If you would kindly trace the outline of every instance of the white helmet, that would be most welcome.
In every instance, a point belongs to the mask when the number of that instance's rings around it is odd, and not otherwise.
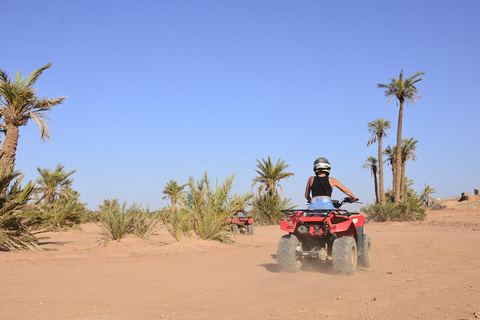
[[[326,158],[320,157],[315,160],[313,167],[315,174],[317,174],[321,172],[326,172],[328,175],[330,172],[331,167],[329,162]]]

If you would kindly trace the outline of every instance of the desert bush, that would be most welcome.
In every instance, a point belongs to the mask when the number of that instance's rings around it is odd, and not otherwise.
[[[24,250],[43,251],[37,244],[39,239],[30,233],[25,223],[29,216],[37,214],[38,206],[33,205],[29,202],[35,189],[34,183],[29,181],[26,186],[22,188],[21,183],[24,176],[18,171],[14,171],[13,165],[8,169],[0,162],[0,251]]]
[[[262,193],[264,194],[259,194],[254,197],[252,205],[252,210],[250,214],[253,218],[255,223],[261,225],[268,225],[279,224],[281,219],[286,215],[280,211],[283,210],[287,210],[295,208],[294,207],[288,198],[283,199],[276,193],[272,194],[266,193]]]
[[[65,194],[56,199],[51,203],[44,202],[38,205],[40,211],[34,215],[30,215],[26,223],[30,228],[35,230],[42,229],[42,232],[56,230],[68,229],[78,227],[81,223],[86,221],[87,210],[84,203],[78,202],[79,194]]]
[[[99,206],[100,210],[100,225],[105,241],[114,240],[120,241],[124,237],[129,234],[142,238],[148,237],[156,225],[157,220],[155,215],[150,214],[149,209],[142,209],[139,205],[134,204],[127,208],[127,202],[120,206],[118,199],[112,199],[110,200],[104,200],[104,204]]]
[[[131,234],[137,237],[144,239],[148,238],[151,235],[159,221],[158,219],[159,213],[156,211],[151,212],[148,207],[146,208],[137,210],[133,223],[131,230]]]
[[[444,205],[443,205],[439,203],[435,204],[431,207],[431,210],[441,210],[446,208],[448,206]]]
[[[45,204],[42,208],[46,213],[42,215],[45,219],[44,224],[51,229],[68,229],[78,225],[82,222],[82,218],[86,211],[84,205],[76,201],[76,198],[72,198],[70,199],[66,199],[62,201],[58,201],[52,204]]]
[[[188,185],[189,190],[181,200],[181,210],[185,211],[180,215],[185,215],[191,217],[192,227],[194,231],[201,239],[208,240],[228,241],[228,237],[223,232],[227,227],[229,217],[233,214],[235,208],[236,198],[228,196],[232,186],[234,175],[228,177],[222,185],[218,185],[218,179],[214,190],[212,188],[207,174],[205,171],[203,178],[195,183],[192,176],[190,177]]]
[[[191,235],[191,231],[193,228],[193,223],[191,215],[189,215],[187,210],[180,210],[178,207],[175,206],[171,207],[167,207],[160,210],[159,218],[165,226],[168,232],[178,241],[181,241],[182,235],[189,236]]]
[[[393,202],[388,199],[383,207],[380,203],[368,204],[364,207],[361,208],[361,211],[365,213],[367,221],[382,222],[391,221],[395,221],[395,217],[396,213],[395,206]]]
[[[405,194],[404,198],[398,205],[394,205],[392,197],[387,197],[386,205],[382,206],[380,203],[374,204],[368,204],[360,209],[366,214],[366,219],[369,221],[381,222],[392,221],[407,221],[424,220],[426,217],[425,209],[413,190],[409,189]]]

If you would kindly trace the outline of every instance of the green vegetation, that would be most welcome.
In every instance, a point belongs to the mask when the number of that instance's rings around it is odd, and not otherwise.
[[[367,221],[381,222],[394,221],[403,221],[424,220],[426,217],[425,209],[422,204],[418,199],[418,196],[413,189],[408,188],[403,199],[399,204],[395,205],[391,190],[386,192],[387,197],[385,205],[381,205],[380,203],[368,204],[360,209],[366,214]]]
[[[178,185],[177,181],[171,180],[170,180],[165,187],[165,189],[161,191],[165,196],[161,199],[170,199],[172,207],[176,205],[178,199],[180,199],[185,192],[184,189],[187,185],[187,184],[182,185]]]
[[[252,193],[230,195],[232,187],[234,176],[228,177],[221,186],[217,181],[214,189],[211,183],[206,172],[200,181],[195,182],[192,176],[186,185],[179,186],[176,181],[170,180],[162,192],[168,196],[171,200],[171,206],[161,209],[159,217],[164,224],[169,232],[178,241],[184,236],[190,237],[192,233],[205,240],[211,240],[228,241],[227,233],[223,232],[227,229],[228,220],[236,210],[243,210],[249,206],[252,197]],[[188,191],[183,191],[183,187],[188,187]]]
[[[216,240],[225,241],[226,237],[221,233],[226,229],[229,217],[234,213],[236,200],[229,196],[232,186],[234,175],[227,178],[222,185],[218,185],[218,179],[214,190],[205,171],[203,178],[195,183],[192,176],[188,183],[189,190],[183,198],[181,207],[192,220],[192,226],[194,231],[201,239],[208,240]]]
[[[262,194],[255,197],[253,201],[251,216],[253,217],[255,223],[261,225],[268,225],[279,224],[281,219],[285,216],[280,210],[286,210],[294,208],[289,199],[283,199],[277,194],[272,195],[266,194]]]
[[[290,199],[283,199],[283,190],[279,182],[280,180],[284,179],[288,180],[288,177],[294,175],[294,173],[283,171],[290,166],[286,164],[280,158],[274,166],[270,156],[269,155],[267,160],[263,159],[261,163],[257,158],[257,167],[256,171],[258,176],[253,179],[252,187],[259,183],[259,186],[253,199],[252,210],[252,215],[256,224],[278,224],[284,215],[280,210],[291,209],[295,207],[290,204]],[[278,193],[278,189],[280,189],[280,194]]]
[[[52,99],[36,97],[37,91],[33,86],[45,70],[51,67],[51,62],[34,71],[28,76],[24,78],[19,70],[15,76],[15,81],[12,81],[7,73],[0,69],[0,96],[1,106],[0,111],[1,127],[5,135],[5,140],[0,151],[0,158],[5,162],[5,166],[8,168],[14,165],[19,136],[19,127],[27,124],[29,120],[33,120],[39,127],[42,141],[50,139],[49,132],[49,128],[46,122],[49,118],[46,114],[47,111],[51,111],[54,107],[62,103],[67,97],[61,97]]]
[[[40,176],[35,183],[29,181],[25,187],[21,186],[23,175],[14,169],[20,128],[32,120],[39,126],[42,141],[50,139],[47,112],[62,103],[67,97],[50,99],[37,97],[37,91],[33,86],[45,70],[51,67],[50,63],[34,71],[24,78],[19,71],[12,82],[7,73],[0,69],[0,131],[5,137],[0,150],[0,250],[15,250],[19,249],[42,250],[37,246],[38,238],[33,235],[46,231],[67,229],[77,227],[83,222],[94,221],[100,224],[105,241],[120,240],[127,235],[147,239],[160,221],[177,240],[195,234],[202,239],[228,241],[227,227],[229,219],[234,212],[241,210],[252,216],[256,224],[278,224],[283,217],[282,210],[294,208],[289,198],[284,198],[280,182],[295,174],[284,170],[289,167],[281,158],[274,163],[270,156],[257,161],[252,187],[258,186],[255,193],[231,194],[234,176],[228,177],[221,185],[217,181],[214,186],[210,183],[207,173],[197,182],[191,176],[188,183],[181,185],[171,179],[162,191],[163,199],[170,199],[170,205],[158,211],[151,211],[136,204],[127,207],[126,202],[121,206],[118,199],[104,200],[98,211],[86,210],[86,204],[79,200],[80,194],[72,188],[74,170],[68,171],[59,163],[54,170],[36,167]],[[403,107],[405,102],[415,104],[419,93],[416,86],[424,72],[420,71],[405,79],[402,70],[398,79],[393,77],[389,83],[378,83],[376,87],[384,89],[389,102],[391,98],[396,98],[399,110],[396,146],[383,149],[382,142],[391,126],[390,122],[382,118],[367,123],[370,134],[367,146],[378,142],[378,158],[368,157],[363,167],[370,170],[374,180],[376,202],[363,208],[369,220],[378,221],[395,221],[424,220],[425,208],[434,204],[430,194],[436,190],[426,185],[419,198],[411,187],[411,182],[406,179],[406,162],[416,160],[417,139],[412,138],[402,138]],[[384,161],[391,165],[393,179],[392,190],[384,192]]]
[[[30,180],[23,189],[21,185],[23,175],[18,171],[14,171],[14,167],[5,168],[4,163],[0,161],[0,251],[7,251],[24,249],[35,251],[41,251],[41,248],[37,245],[38,239],[31,234],[25,223],[29,216],[36,213],[39,208],[29,203],[29,201],[35,189],[34,184]]]
[[[263,159],[261,163],[257,158],[257,168],[259,169],[254,170],[257,172],[258,176],[253,179],[252,187],[259,183],[259,187],[257,189],[257,195],[263,195],[263,193],[267,192],[271,195],[278,193],[277,186],[280,190],[280,194],[283,199],[283,190],[281,186],[278,182],[282,179],[288,180],[288,177],[294,175],[294,173],[286,172],[282,172],[290,165],[286,165],[283,160],[279,159],[275,165],[273,163],[269,155],[267,160]]]
[[[120,206],[118,199],[111,199],[109,200],[104,200],[104,205],[99,205],[100,213],[100,225],[105,242],[112,240],[119,241],[127,235],[130,234],[143,239],[147,238],[153,231],[158,221],[157,218],[156,213],[151,213],[148,208],[141,208],[141,206],[134,204],[127,208],[127,202]]]
[[[415,106],[415,101],[421,98],[418,96],[419,92],[416,87],[416,83],[422,80],[420,76],[426,74],[422,71],[419,71],[410,77],[404,78],[403,73],[402,69],[398,78],[392,77],[389,83],[378,83],[377,88],[385,89],[384,94],[388,98],[387,103],[394,97],[397,101],[397,105],[399,105],[399,110],[397,131],[396,144],[396,157],[394,170],[397,174],[401,172],[402,133],[404,102],[411,103]],[[401,189],[402,178],[400,174],[395,175],[393,192],[394,194],[394,203],[398,205],[402,196]]]
[[[376,202],[384,205],[385,203],[384,187],[383,156],[383,148],[382,144],[383,138],[387,138],[387,132],[391,127],[391,122],[382,118],[368,123],[368,130],[371,134],[371,135],[367,143],[367,147],[374,143],[378,141],[378,186],[375,181],[376,195]],[[376,180],[376,174],[372,173],[375,180]],[[371,167],[371,168],[373,172],[373,167]]]
[[[54,170],[37,168],[40,176],[36,181],[35,198],[35,203],[40,209],[39,213],[29,221],[29,227],[36,229],[42,229],[42,231],[47,231],[63,229],[68,229],[76,227],[81,223],[86,221],[87,213],[86,204],[79,202],[80,193],[72,189],[73,179],[69,177],[77,171],[75,170],[68,172],[64,170],[64,165],[58,164]]]
[[[173,206],[171,207],[167,207],[160,210],[159,218],[165,226],[167,230],[177,241],[181,240],[183,235],[189,237],[191,236],[191,232],[193,228],[193,222],[187,210],[181,210],[177,207]]]
[[[367,219],[380,222],[387,221],[399,221],[424,220],[426,216],[424,206],[428,206],[432,199],[429,195],[434,189],[426,186],[420,197],[410,187],[412,183],[405,178],[407,160],[416,161],[416,156],[414,152],[417,148],[418,141],[413,138],[402,138],[402,126],[404,102],[411,102],[415,107],[415,101],[420,98],[415,84],[422,79],[423,71],[419,71],[409,78],[404,78],[402,69],[399,78],[390,78],[391,82],[386,84],[378,83],[376,87],[384,89],[389,102],[392,97],[396,99],[399,110],[397,134],[397,143],[395,147],[389,146],[382,151],[382,139],[387,136],[385,132],[391,128],[390,122],[382,118],[368,123],[368,130],[371,135],[368,141],[367,147],[378,141],[378,160],[373,157],[368,157],[362,168],[370,169],[374,178],[376,198],[375,204],[369,204],[361,209],[367,214]],[[391,191],[384,192],[383,177],[383,155],[387,156],[385,162],[391,165],[393,179]]]
[[[374,179],[374,184],[376,199],[376,203],[381,203],[380,201],[378,181],[377,174],[379,166],[378,160],[374,157],[368,157],[365,162],[365,164],[361,167],[364,169],[369,169]],[[385,196],[383,192],[383,194],[383,199]]]

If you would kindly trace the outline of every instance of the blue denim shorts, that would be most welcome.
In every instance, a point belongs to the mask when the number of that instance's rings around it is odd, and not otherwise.
[[[335,207],[333,205],[331,198],[327,197],[316,197],[312,199],[311,200],[311,201],[307,208],[308,209],[335,209]]]

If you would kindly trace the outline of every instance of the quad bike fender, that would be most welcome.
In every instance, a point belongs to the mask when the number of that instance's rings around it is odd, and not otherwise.
[[[330,227],[331,232],[342,233],[340,232],[345,232],[351,228],[355,229],[364,226],[365,218],[365,217],[360,215],[355,217],[347,218],[337,218],[337,221],[333,224]],[[338,220],[343,219],[343,222]]]
[[[287,222],[286,220],[282,219],[280,225],[281,230],[282,230],[293,233],[295,230],[296,224],[289,221]]]

